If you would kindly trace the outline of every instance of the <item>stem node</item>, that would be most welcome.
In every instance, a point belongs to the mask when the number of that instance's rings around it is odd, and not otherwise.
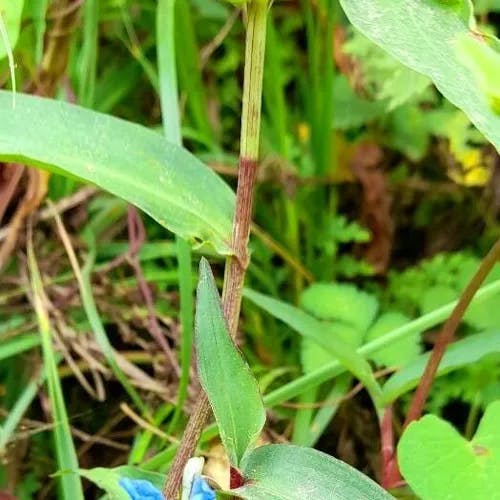
[[[268,5],[268,0],[254,0],[248,4],[248,19],[246,45],[244,86],[243,93],[240,155],[236,201],[236,208],[233,223],[232,248],[234,254],[228,257],[226,261],[222,299],[223,310],[227,320],[229,331],[234,339],[237,329],[241,304],[242,292],[246,270],[249,264],[248,244],[252,214],[252,203],[258,163],[264,66]],[[194,453],[199,439],[210,412],[208,397],[202,392],[197,399],[197,403],[191,415],[176,456],[169,473],[163,493],[170,500],[178,497],[183,470],[187,461]]]

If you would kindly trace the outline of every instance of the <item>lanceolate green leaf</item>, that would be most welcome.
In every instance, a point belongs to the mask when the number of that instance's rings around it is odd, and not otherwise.
[[[17,96],[15,109],[13,109],[11,93],[0,91],[0,161],[15,161],[67,175],[93,183],[139,207],[164,226],[192,243],[210,243],[220,254],[229,254],[234,200],[234,196],[230,189],[221,179],[186,150],[164,140],[162,136],[139,125],[64,103],[21,94]]]
[[[472,36],[469,0],[458,1],[453,3],[435,0],[341,0],[341,4],[350,20],[362,33],[410,68],[431,78],[441,93],[455,105],[462,109],[478,129],[499,149],[500,145],[500,116],[493,110],[489,97],[481,86],[480,81],[461,56],[458,42],[465,36]]]
[[[386,500],[394,498],[386,492],[370,479],[352,467],[330,456],[313,449],[289,445],[270,445],[255,449],[245,461],[243,472],[246,485],[234,491],[242,498],[252,500],[302,500],[306,499],[337,500]]]
[[[257,439],[265,422],[265,411],[257,383],[248,366],[241,356],[230,337],[215,282],[208,262],[203,258],[200,263],[200,276],[198,286],[195,325],[198,368],[201,383],[210,401],[217,422],[222,440],[232,465],[238,466],[242,458]]]

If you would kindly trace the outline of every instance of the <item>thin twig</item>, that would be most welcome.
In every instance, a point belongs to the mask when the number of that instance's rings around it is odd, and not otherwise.
[[[65,17],[74,12],[83,4],[85,0],[75,0],[74,2],[56,11],[57,10],[52,11],[48,13],[47,18],[51,20],[54,19],[61,18]]]
[[[201,68],[203,68],[208,62],[213,53],[220,47],[230,32],[235,22],[238,18],[240,13],[240,9],[234,9],[220,30],[212,40],[208,44],[204,46],[200,52]]]
[[[93,434],[93,437],[98,438],[104,437],[109,434],[112,429],[122,421],[126,416],[120,411],[104,423],[104,425]],[[85,441],[79,448],[77,452],[79,459],[92,448],[94,444],[97,444],[97,442],[94,438],[94,440]]]
[[[136,413],[125,403],[121,403],[120,406],[121,411],[141,427],[151,433],[157,436],[170,442],[175,444],[179,442],[179,440],[163,432],[159,429],[142,418]]]
[[[54,211],[61,214],[79,205],[95,195],[100,190],[93,186],[87,186],[67,197],[61,199],[51,207],[47,207],[32,215],[34,222],[42,221],[52,219]],[[9,227],[5,227],[0,230],[0,241],[5,239],[9,231]]]
[[[471,301],[483,282],[486,278],[495,264],[500,260],[500,238],[481,263],[480,267],[467,286],[460,298],[451,315],[444,325],[435,345],[417,389],[413,397],[404,425],[404,429],[413,421],[418,419],[421,415],[440,363],[445,353],[447,347],[453,340],[456,331]]]

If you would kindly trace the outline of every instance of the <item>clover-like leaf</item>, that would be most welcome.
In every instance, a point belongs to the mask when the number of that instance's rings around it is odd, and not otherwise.
[[[324,283],[315,283],[308,288],[302,293],[301,300],[301,307],[318,319],[333,321],[340,321],[355,328],[362,333],[366,331],[368,327],[373,321],[378,309],[378,303],[375,297],[365,292],[358,290],[355,286],[348,284]]]

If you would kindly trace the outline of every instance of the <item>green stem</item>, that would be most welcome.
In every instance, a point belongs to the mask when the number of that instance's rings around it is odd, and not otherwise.
[[[222,298],[223,306],[231,335],[235,335],[239,318],[244,278],[249,261],[247,250],[251,224],[253,192],[255,184],[259,151],[262,97],[268,3],[267,0],[253,0],[248,6],[248,20],[246,46],[244,87],[243,93],[241,137],[238,182],[232,241],[233,255],[229,256],[226,262],[226,268]]]
[[[222,300],[223,308],[231,335],[235,337],[240,313],[243,283],[249,259],[247,249],[250,231],[253,194],[256,176],[259,148],[263,78],[268,5],[268,0],[253,0],[248,3],[248,18],[245,65],[239,171],[236,199],[236,207],[233,224],[232,248],[233,253],[226,261]],[[201,391],[186,428],[178,451],[171,468],[163,492],[166,499],[177,499],[185,464],[194,453],[205,424],[210,413],[210,405],[206,394]]]
[[[434,327],[444,321],[452,312],[457,303],[456,301],[439,308],[403,326],[393,330],[389,333],[366,344],[358,349],[358,353],[366,357],[402,339]],[[308,374],[304,375],[264,396],[264,402],[267,407],[275,406],[336,377],[347,370],[337,361],[333,361]],[[500,290],[500,279],[484,287],[476,294],[474,303],[480,303],[496,295]]]
[[[245,60],[245,69],[242,110],[240,157],[257,161],[259,154],[262,95],[267,25],[268,0],[252,0],[248,8],[248,19]]]

